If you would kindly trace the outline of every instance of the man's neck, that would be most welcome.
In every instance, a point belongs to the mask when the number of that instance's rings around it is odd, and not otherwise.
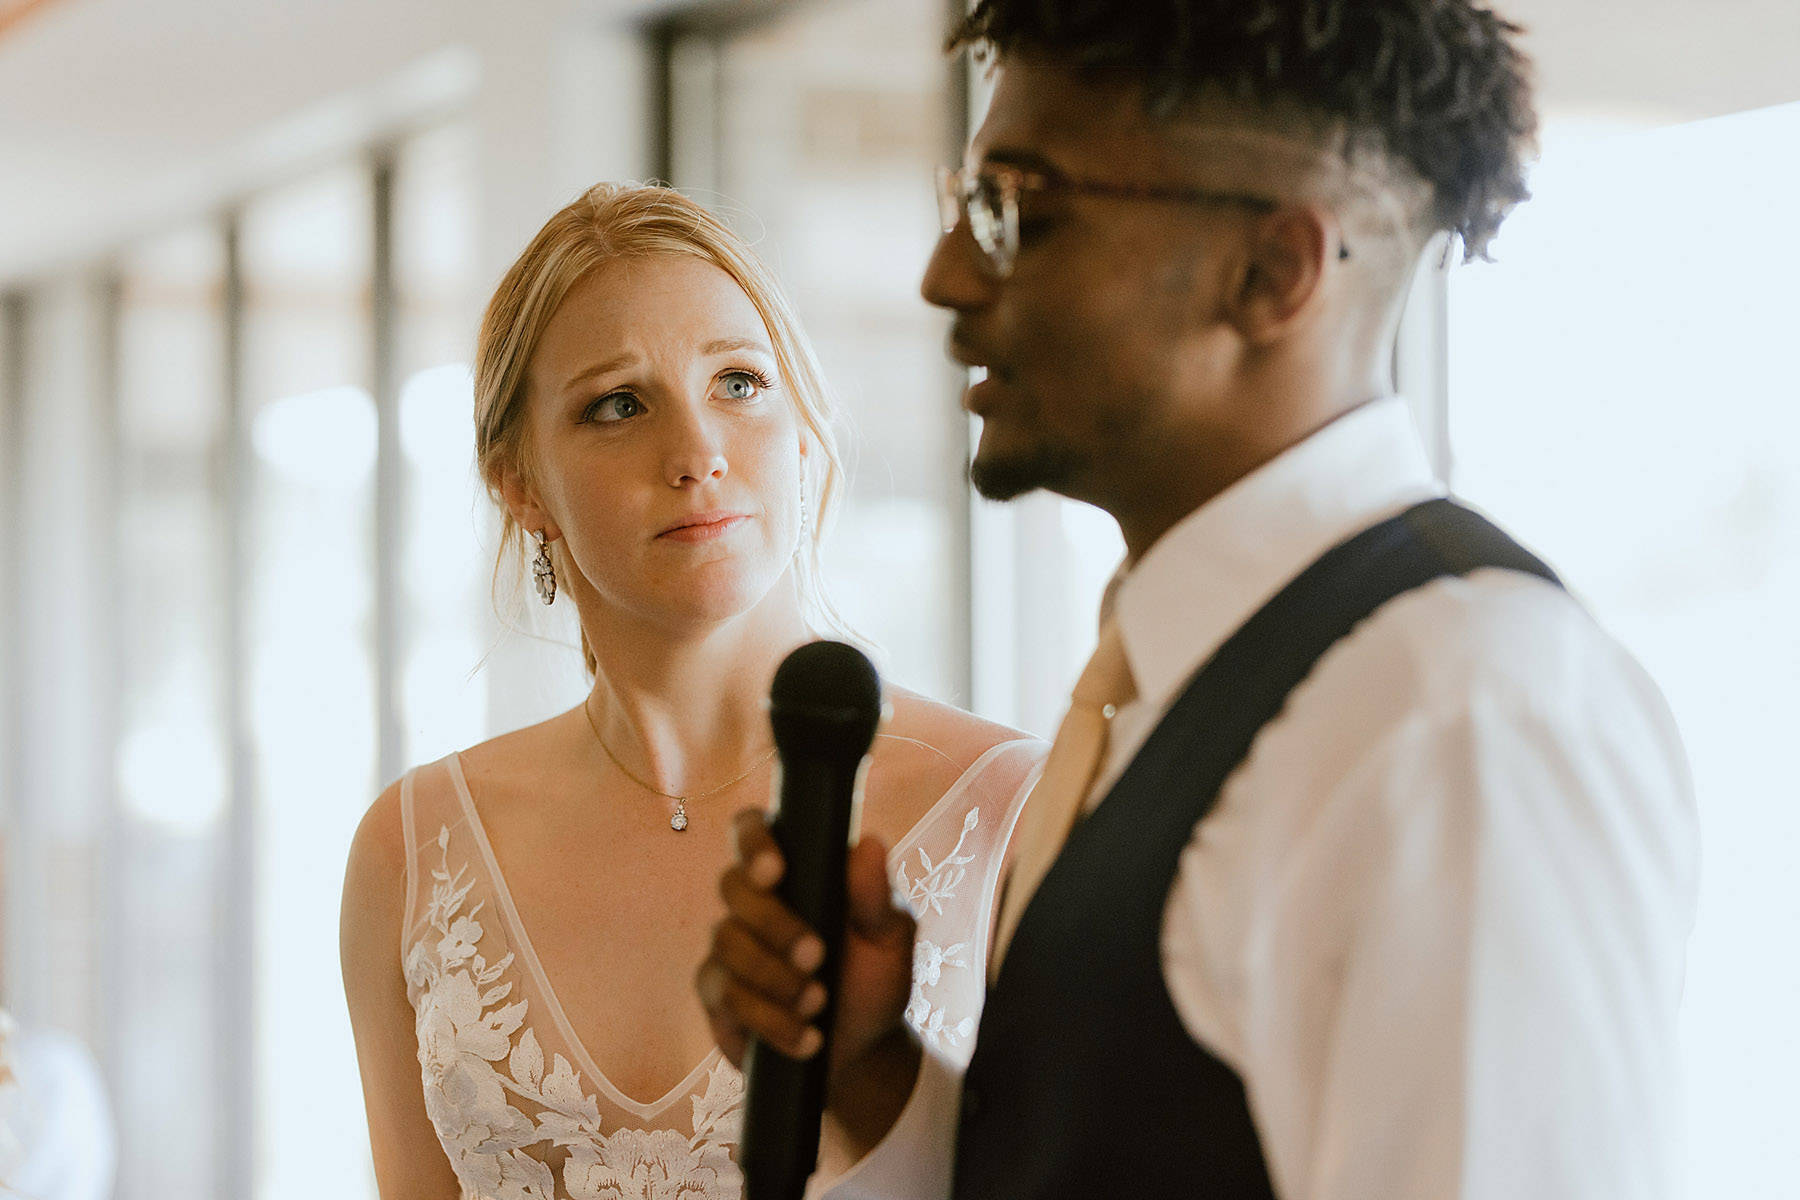
[[[1157,462],[1146,462],[1127,494],[1095,502],[1117,520],[1127,551],[1127,565],[1137,563],[1168,530],[1245,478],[1363,404],[1391,392],[1391,388],[1372,383],[1363,390],[1343,393],[1327,402],[1294,406],[1283,411],[1271,404],[1268,426],[1237,439],[1198,446],[1173,445],[1161,448]]]

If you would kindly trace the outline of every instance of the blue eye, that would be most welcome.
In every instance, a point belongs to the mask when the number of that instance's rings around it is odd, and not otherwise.
[[[583,416],[585,420],[603,423],[611,423],[639,415],[643,410],[643,405],[636,396],[628,392],[615,392],[602,397],[591,405]]]
[[[756,373],[745,371],[731,371],[720,377],[713,393],[715,398],[733,401],[750,401],[772,386],[769,380]]]

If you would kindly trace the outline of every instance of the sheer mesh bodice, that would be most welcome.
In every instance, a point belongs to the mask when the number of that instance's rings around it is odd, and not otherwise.
[[[530,945],[475,809],[458,758],[454,755],[409,773],[400,788],[408,867],[408,902],[401,951],[409,998],[414,1008],[426,1110],[461,1183],[463,1200],[735,1200],[742,1192],[735,1160],[743,1079],[716,1048],[664,1097],[644,1104],[628,1098],[607,1079],[578,1039]],[[1047,747],[1025,738],[993,747],[968,769],[893,851],[888,863],[896,890],[918,919],[913,992],[906,1016],[929,1051],[966,1064],[980,1008],[991,906],[1006,840]]]

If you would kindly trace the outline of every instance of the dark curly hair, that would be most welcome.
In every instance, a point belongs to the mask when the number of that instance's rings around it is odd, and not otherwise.
[[[1077,69],[1128,69],[1143,80],[1150,113],[1167,118],[1188,98],[1212,87],[1249,104],[1293,103],[1344,126],[1359,138],[1373,137],[1388,155],[1407,165],[1432,187],[1435,227],[1460,235],[1467,258],[1483,257],[1509,210],[1528,197],[1522,160],[1533,148],[1537,124],[1531,100],[1528,61],[1511,40],[1521,28],[1467,0],[981,0],[951,35],[949,48],[973,45],[982,53],[1038,52]]]

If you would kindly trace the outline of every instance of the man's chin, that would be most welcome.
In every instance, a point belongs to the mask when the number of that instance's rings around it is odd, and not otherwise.
[[[977,492],[988,500],[1005,502],[1039,489],[1062,491],[1072,472],[1073,463],[1064,456],[1042,452],[1032,455],[1002,456],[978,452],[969,467],[970,481]]]

